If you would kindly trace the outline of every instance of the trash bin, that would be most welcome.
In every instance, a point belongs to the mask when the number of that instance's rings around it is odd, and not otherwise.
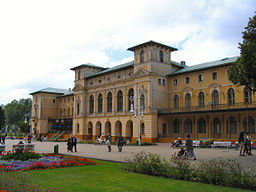
[[[139,146],[139,140],[136,140],[136,146]]]
[[[59,148],[58,144],[55,144],[54,147],[54,154],[58,154],[58,146]]]

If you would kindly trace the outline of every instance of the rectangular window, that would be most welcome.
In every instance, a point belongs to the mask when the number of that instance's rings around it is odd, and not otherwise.
[[[190,79],[191,78],[187,77],[185,79],[186,84],[189,84],[190,83]]]
[[[203,80],[203,75],[199,74],[201,75],[198,75],[198,82],[202,82]]]
[[[178,81],[176,80],[178,79],[174,79],[173,81],[173,85],[176,86],[177,86]]]
[[[212,75],[212,80],[217,80],[217,72],[213,72]]]

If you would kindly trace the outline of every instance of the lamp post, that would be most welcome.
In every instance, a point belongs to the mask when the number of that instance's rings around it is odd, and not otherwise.
[[[144,115],[143,113],[144,107],[144,85],[142,85],[141,88],[138,88],[137,97],[136,96],[132,96],[129,98],[131,102],[131,108],[130,112],[134,113],[134,117],[137,118],[138,116],[138,144],[140,147],[141,143],[141,129],[140,131],[141,127],[140,122]],[[134,101],[137,101],[136,104],[135,108],[134,106]]]

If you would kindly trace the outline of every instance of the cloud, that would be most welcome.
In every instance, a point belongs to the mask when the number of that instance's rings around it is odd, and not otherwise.
[[[19,1],[0,1],[0,21],[1,25],[0,38],[0,61],[1,65],[0,76],[0,103],[6,104],[15,98],[17,99],[29,97],[28,93],[37,90],[50,86],[54,87],[65,88],[73,87],[74,73],[68,69],[81,64],[89,62],[98,65],[108,67],[132,60],[132,52],[124,53],[127,48],[151,40],[180,48],[172,54],[172,59],[179,61],[184,60],[190,65],[218,59],[229,56],[238,55],[237,43],[242,40],[241,33],[248,22],[248,17],[253,17],[256,4],[254,0],[237,1],[229,0],[200,0],[196,1],[182,0],[178,1],[170,0],[163,0],[155,1],[151,0],[129,1],[110,0],[106,1],[94,0],[95,1],[81,0],[67,1],[69,0],[41,1],[27,0]]]

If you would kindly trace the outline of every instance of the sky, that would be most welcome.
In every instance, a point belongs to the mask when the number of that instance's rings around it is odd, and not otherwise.
[[[250,17],[255,16],[256,0],[198,0],[194,1],[188,0],[96,0],[91,1],[85,0],[17,0],[6,1],[2,0],[0,6],[0,104],[6,104],[15,99],[27,98],[31,97],[29,93],[48,87],[69,89],[74,87],[74,72],[70,68],[87,63],[91,63],[105,67],[110,67],[133,60],[133,53],[126,49],[151,40],[174,47],[180,49],[172,53],[172,61],[186,61],[186,65],[193,65],[239,55],[238,42],[242,42],[242,32],[247,25]]]

